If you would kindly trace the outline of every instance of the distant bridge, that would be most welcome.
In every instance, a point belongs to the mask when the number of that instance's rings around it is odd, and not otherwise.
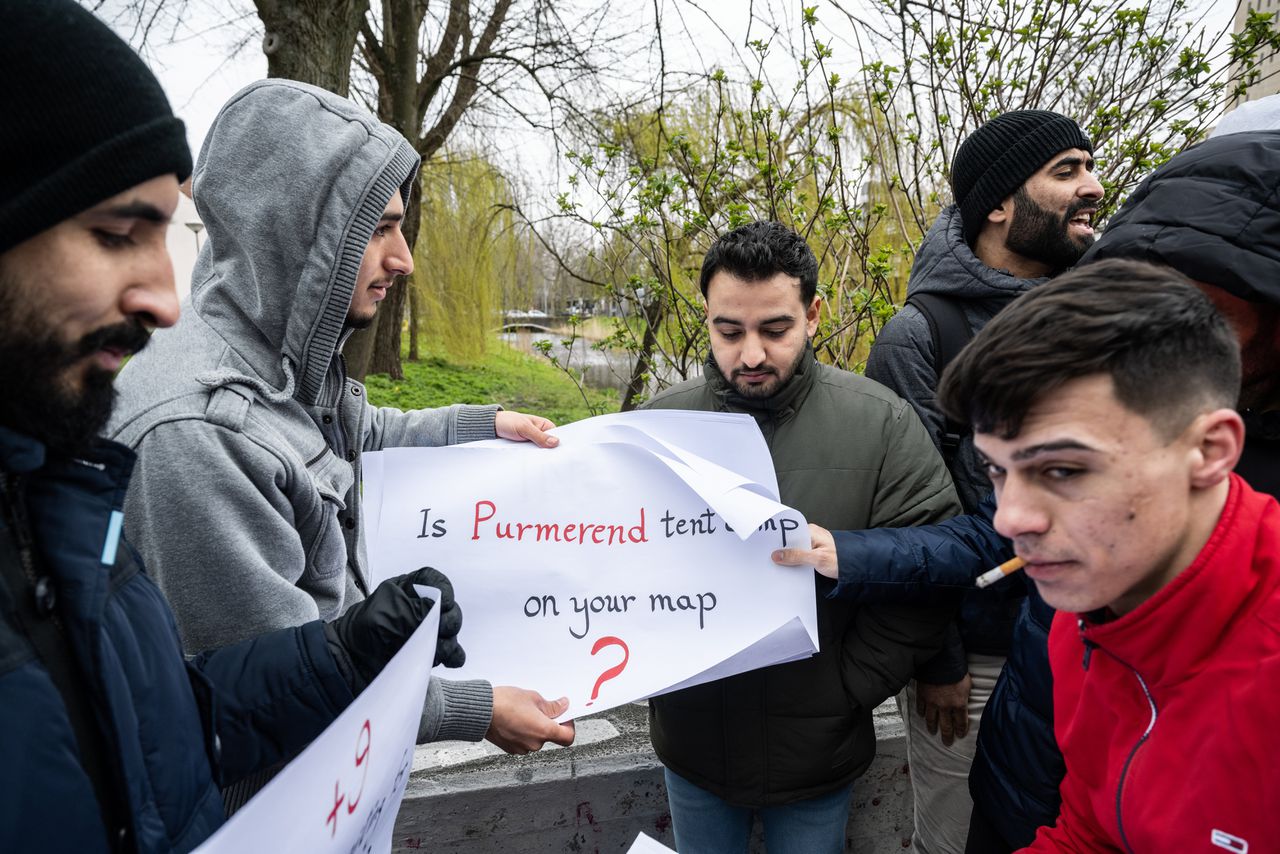
[[[556,334],[557,330],[531,321],[514,321],[504,324],[501,328],[501,332],[519,332],[523,331],[550,334]]]

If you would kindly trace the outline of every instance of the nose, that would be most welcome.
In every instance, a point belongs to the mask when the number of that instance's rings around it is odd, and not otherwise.
[[[748,368],[760,367],[765,361],[766,355],[760,336],[748,333],[744,335],[744,339],[740,358],[744,366]]]
[[[1077,191],[1078,195],[1086,199],[1101,200],[1104,195],[1104,189],[1097,177],[1091,172],[1085,172],[1083,181]]]
[[[413,255],[401,228],[394,228],[392,236],[392,240],[388,249],[388,253],[384,261],[384,268],[392,274],[406,276],[412,274],[414,268]]]
[[[1006,477],[1002,486],[996,490],[997,507],[993,526],[1002,537],[1012,540],[1029,535],[1037,535],[1046,533],[1049,527],[1049,517],[1035,500],[1030,490],[1019,483],[1016,477],[1011,475]]]
[[[134,281],[121,295],[120,311],[127,317],[136,317],[149,327],[171,327],[178,321],[179,309],[172,263],[166,248],[162,243],[149,252],[136,271]]]

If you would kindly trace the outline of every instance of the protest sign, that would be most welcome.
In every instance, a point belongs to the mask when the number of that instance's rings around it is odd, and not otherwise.
[[[372,569],[382,578],[430,565],[450,576],[465,618],[459,640],[467,651],[467,664],[453,675],[527,687],[549,698],[569,697],[569,719],[687,685],[813,654],[818,649],[813,573],[773,565],[769,554],[778,547],[809,545],[804,517],[780,503],[770,457],[757,425],[746,415],[662,411],[603,416],[557,429],[560,446],[543,450],[527,443],[487,442],[441,448],[397,448],[366,456],[365,506],[380,509],[366,518]]]
[[[414,746],[434,657],[440,610],[433,607],[427,618],[373,682],[354,701],[350,707],[197,850],[203,854],[240,854],[245,851],[300,852],[389,852],[394,822],[412,767]],[[438,601],[440,591],[416,585],[419,594]]]

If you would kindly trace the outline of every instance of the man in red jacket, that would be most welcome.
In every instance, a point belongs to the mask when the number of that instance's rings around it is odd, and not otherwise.
[[[1231,473],[1245,440],[1243,423],[1235,408],[1241,362],[1232,330],[1200,292],[1177,272],[1131,261],[1105,261],[1078,269],[1025,295],[991,322],[953,364],[940,387],[940,404],[953,418],[970,422],[997,494],[996,530],[1011,540],[1044,599],[1058,610],[1050,635],[1056,736],[1066,761],[1062,813],[1054,827],[1041,829],[1029,851],[1272,851],[1280,838],[1280,774],[1273,767],[1280,743],[1280,506]]]

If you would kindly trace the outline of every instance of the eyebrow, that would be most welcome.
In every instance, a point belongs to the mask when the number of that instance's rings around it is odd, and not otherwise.
[[[1067,450],[1091,453],[1100,452],[1094,448],[1076,440],[1065,439],[1040,444],[1019,450],[1012,455],[1013,461],[1024,461],[1041,454]]]
[[[1073,155],[1068,155],[1055,163],[1050,167],[1050,171],[1066,166],[1078,166],[1086,164],[1093,164],[1095,161],[1091,158],[1083,158]]]
[[[404,214],[398,213],[384,213],[380,218],[379,223],[394,223],[402,221],[404,218]]]
[[[789,314],[785,314],[766,319],[759,322],[758,326],[763,326],[786,322],[794,322],[795,317]],[[721,316],[717,316],[712,319],[713,324],[725,323],[739,326],[744,325],[742,321]]]
[[[137,201],[120,204],[97,210],[94,214],[120,219],[139,219],[158,224],[166,224],[171,221],[171,217],[165,214],[157,207],[149,203]]]

